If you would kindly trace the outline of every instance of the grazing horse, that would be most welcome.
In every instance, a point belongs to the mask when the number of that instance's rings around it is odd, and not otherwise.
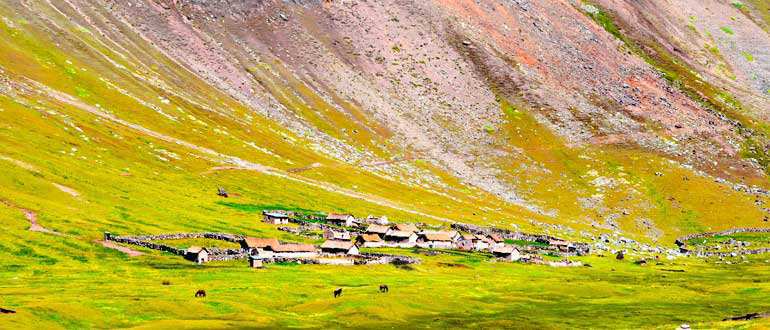
[[[198,297],[206,297],[206,292],[203,290],[198,290],[195,294],[196,299]]]
[[[387,285],[383,284],[382,283],[379,287],[380,294],[381,293],[385,293],[389,292],[389,287]]]
[[[334,298],[340,297],[338,296],[341,296],[342,292],[342,288],[338,288],[333,292]]]

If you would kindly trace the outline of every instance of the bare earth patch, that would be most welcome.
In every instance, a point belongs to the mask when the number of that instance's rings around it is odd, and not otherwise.
[[[124,253],[130,256],[130,257],[134,257],[142,255],[143,253],[126,247],[115,244],[114,242],[101,240],[98,240],[94,242],[96,242],[100,244],[105,247],[119,251]]]
[[[54,183],[52,183],[55,187],[63,192],[68,194],[72,196],[73,197],[79,197],[80,195],[78,191],[74,190],[74,189],[60,184]]]

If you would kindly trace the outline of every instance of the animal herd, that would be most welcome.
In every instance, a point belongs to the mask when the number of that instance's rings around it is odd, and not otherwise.
[[[341,296],[343,291],[343,288],[338,288],[333,291],[333,298],[337,298]],[[201,289],[196,292],[195,295],[196,298],[202,298],[206,297],[206,291]],[[379,286],[379,292],[382,293],[388,293],[389,289],[388,285],[382,284],[380,285]]]

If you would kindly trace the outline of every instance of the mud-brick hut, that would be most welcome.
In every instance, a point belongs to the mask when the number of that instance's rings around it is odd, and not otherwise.
[[[272,247],[273,256],[277,258],[312,258],[317,257],[318,253],[317,249],[314,245],[304,244],[280,244],[280,245]]]
[[[277,239],[273,238],[262,238],[246,237],[239,242],[242,248],[248,252],[252,252],[258,249],[271,249],[272,246],[280,245],[280,243]]]
[[[416,246],[417,239],[418,237],[416,233],[412,232],[393,230],[389,230],[384,236],[384,241],[383,246],[408,248]]]
[[[321,245],[321,249],[323,253],[337,254],[354,255],[358,255],[359,253],[358,247],[351,241],[331,240],[327,240]]]
[[[359,235],[356,239],[356,242],[359,246],[367,248],[375,248],[383,246],[383,241],[380,235],[367,233]]]
[[[209,256],[210,252],[204,247],[191,246],[185,250],[185,258],[196,263],[201,264],[209,261]]]
[[[454,244],[451,233],[445,232],[423,232],[418,236],[417,241],[417,246],[425,248],[448,249],[454,248]]]
[[[492,248],[493,255],[498,258],[509,261],[517,261],[521,259],[521,254],[518,249],[514,247],[509,245],[504,245],[506,246]]]
[[[357,220],[353,215],[347,214],[343,214],[329,213],[325,219],[327,223],[334,225],[346,227],[352,227],[356,224]]]
[[[263,211],[263,222],[276,225],[285,224],[289,224],[290,217],[288,213],[277,211]]]

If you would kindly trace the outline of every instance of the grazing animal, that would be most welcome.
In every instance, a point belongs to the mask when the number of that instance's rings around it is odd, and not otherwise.
[[[338,289],[334,290],[333,295],[334,293],[334,298],[336,298],[342,295],[342,288],[336,288]]]
[[[229,195],[225,189],[221,187],[219,187],[218,190],[217,195],[225,198],[229,197]]]
[[[381,293],[385,293],[389,292],[389,289],[387,285],[383,284],[379,286],[379,290]]]
[[[198,297],[206,297],[206,292],[203,290],[198,290],[195,294],[196,299]]]
[[[3,308],[0,308],[0,313],[5,314],[15,314],[16,312],[16,311]]]
[[[623,251],[618,251],[617,256],[616,254],[616,259],[618,260],[622,260],[624,259],[624,255]]]

